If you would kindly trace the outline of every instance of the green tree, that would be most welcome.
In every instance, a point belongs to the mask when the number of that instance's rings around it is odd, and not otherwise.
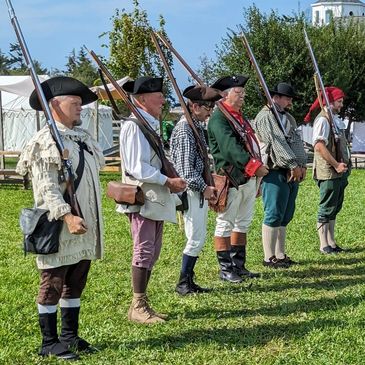
[[[3,75],[9,75],[10,71],[10,61],[8,57],[0,50],[0,74]]]
[[[116,14],[112,17],[113,29],[109,33],[109,48],[110,52],[109,65],[111,71],[116,78],[121,78],[127,75],[134,79],[140,76],[147,75],[157,77],[163,77],[166,79],[164,69],[150,36],[151,25],[146,11],[140,9],[138,0],[133,0],[134,10],[129,13],[124,10],[116,10]],[[158,30],[166,36],[164,28],[165,24],[164,18],[160,16]],[[165,91],[167,98],[171,100],[171,87],[165,82]],[[166,56],[171,67],[172,64],[172,57],[170,53],[166,51]]]
[[[244,11],[244,21],[242,25],[258,63],[269,87],[273,87],[277,82],[284,81],[291,82],[298,90],[300,97],[295,103],[293,113],[300,124],[309,107],[316,97],[316,93],[313,80],[313,69],[305,43],[303,33],[304,15],[282,16],[273,11],[267,15],[260,12],[257,7],[253,6]],[[364,31],[364,24],[353,22],[343,22],[333,21],[330,25],[323,27],[314,27],[306,25],[325,85],[335,85],[344,89],[347,95],[343,114],[349,115],[352,120],[363,120],[365,116],[365,102],[362,89],[365,82],[364,64],[363,60],[365,56]],[[251,76],[247,86],[247,92],[245,112],[248,117],[253,118],[263,104],[261,94],[256,75],[249,61],[238,32],[229,31],[216,50],[216,60],[202,63],[201,74],[206,74],[206,78],[214,79],[223,75],[242,73]]]
[[[8,74],[15,75],[21,75],[28,74],[29,72],[23,56],[21,48],[19,43],[10,43],[9,50],[9,66],[11,69]],[[43,75],[48,73],[48,69],[43,67],[39,61],[33,59],[33,63],[37,74],[41,74]]]
[[[73,77],[81,81],[90,87],[95,85],[95,82],[98,78],[98,73],[96,68],[93,63],[89,58],[85,50],[82,47],[77,55],[74,48],[68,57],[68,61],[66,65],[66,75]]]

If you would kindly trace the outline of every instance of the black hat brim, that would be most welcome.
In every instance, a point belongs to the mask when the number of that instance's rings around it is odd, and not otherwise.
[[[75,79],[70,77],[61,76],[52,78],[41,83],[41,85],[45,98],[47,102],[53,98],[57,96],[70,95],[78,96],[82,99],[81,104],[86,105],[97,100],[98,96],[93,92],[83,83]],[[38,97],[36,90],[33,90],[29,98],[29,103],[32,108],[38,111],[42,111],[42,105]]]

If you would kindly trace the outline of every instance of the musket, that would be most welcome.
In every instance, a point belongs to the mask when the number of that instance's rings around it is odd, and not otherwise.
[[[139,126],[153,149],[161,160],[162,167],[161,172],[165,175],[171,178],[175,178],[179,176],[172,164],[166,157],[160,137],[154,130],[147,121],[136,106],[130,99],[127,93],[118,83],[107,68],[94,51],[90,50],[89,51],[85,45],[83,46],[93,59],[97,65],[109,81],[112,84],[124,103],[125,103],[127,107],[133,114],[136,118]]]
[[[238,133],[239,137],[252,157],[257,158],[261,158],[255,154],[247,140],[246,132],[239,122],[233,117],[223,105],[221,101],[217,101],[216,105],[218,108],[226,118],[233,129]],[[193,70],[173,46],[171,42],[160,32],[156,32],[154,33],[161,41],[171,52],[175,56],[190,75],[200,86],[207,86],[202,80]]]
[[[241,26],[241,32],[240,37],[242,41],[250,60],[251,64],[254,68],[259,82],[267,100],[267,104],[273,113],[276,120],[286,139],[289,137],[282,123],[282,120],[276,107],[274,103],[271,95],[263,75],[252,50],[245,34]]]
[[[340,162],[344,160],[341,152],[339,136],[339,129],[334,121],[334,117],[330,104],[327,93],[326,93],[325,89],[319,68],[314,53],[313,49],[305,28],[303,28],[305,42],[309,51],[310,56],[314,68],[314,72],[315,82],[318,100],[320,104],[322,110],[327,114],[328,118],[335,141],[336,160]],[[322,100],[322,96],[325,104],[323,106]],[[326,107],[326,110],[323,108]]]
[[[205,84],[200,78],[186,62],[177,51],[173,46],[171,42],[160,32],[154,32],[154,33],[161,41],[165,46],[167,48],[171,51],[174,56],[178,59],[181,64],[188,72],[195,81],[201,86],[206,86]]]
[[[152,29],[151,31],[151,37],[169,78],[172,84],[176,94],[178,98],[184,113],[186,119],[194,135],[195,141],[198,148],[200,154],[203,160],[204,167],[203,174],[203,178],[205,182],[208,186],[214,186],[214,182],[213,177],[210,170],[208,153],[206,148],[202,141],[198,131],[195,126],[190,112],[186,104],[182,95],[172,72],[168,64],[165,56],[162,50],[155,33]]]
[[[67,190],[69,197],[72,214],[82,217],[82,213],[77,199],[74,184],[74,175],[71,161],[68,157],[68,150],[66,150],[49,107],[47,100],[45,97],[42,87],[35,69],[33,61],[24,38],[12,4],[10,0],[5,0],[7,5],[10,19],[22,51],[23,56],[30,73],[38,97],[45,115],[47,124],[50,128],[50,132],[60,153],[66,173],[66,178]]]

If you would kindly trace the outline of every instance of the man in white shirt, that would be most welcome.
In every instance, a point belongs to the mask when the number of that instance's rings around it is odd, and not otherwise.
[[[173,194],[186,190],[186,182],[180,178],[172,178],[165,175],[161,172],[162,164],[160,159],[150,145],[144,134],[136,123],[136,117],[132,114],[129,119],[122,123],[120,135],[120,152],[122,163],[122,180],[127,183],[141,186],[145,197],[145,202],[143,206],[131,205],[119,205],[117,210],[122,213],[126,213],[131,223],[131,231],[134,244],[133,250],[132,267],[133,300],[128,313],[128,319],[135,322],[148,324],[162,322],[166,319],[166,315],[157,313],[149,306],[146,292],[148,283],[153,267],[159,256],[162,243],[163,221],[168,221],[176,223],[176,201]],[[162,78],[155,78],[146,76],[124,84],[123,89],[131,95],[135,104],[142,115],[152,129],[159,135],[159,118],[165,101],[162,91]]]
[[[320,241],[320,252],[324,254],[336,254],[344,250],[336,244],[334,234],[336,217],[342,207],[345,189],[348,184],[349,169],[351,160],[344,131],[345,127],[344,122],[337,116],[343,106],[344,92],[340,89],[336,87],[325,87],[333,117],[333,125],[330,121],[326,108],[316,117],[313,127],[313,136],[314,156],[313,175],[320,189],[320,199],[317,223],[317,228]],[[306,123],[310,121],[310,113],[319,107],[318,97],[311,107],[309,112],[305,118]]]

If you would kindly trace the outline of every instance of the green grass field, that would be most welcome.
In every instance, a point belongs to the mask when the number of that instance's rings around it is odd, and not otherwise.
[[[128,322],[126,316],[131,298],[130,270],[131,252],[131,239],[126,218],[114,212],[114,202],[104,199],[104,211],[106,234],[105,258],[93,264],[82,300],[80,334],[101,350],[98,354],[85,356],[77,364],[218,364],[365,364],[365,213],[365,170],[355,170],[351,176],[344,206],[338,218],[337,237],[341,246],[350,249],[347,253],[326,257],[319,254],[317,233],[315,229],[318,189],[310,177],[301,186],[296,215],[288,230],[288,254],[301,264],[288,270],[272,271],[263,268],[261,238],[262,204],[257,200],[257,210],[249,236],[249,269],[264,273],[261,279],[237,285],[219,282],[217,264],[212,245],[214,215],[210,214],[207,244],[199,259],[196,269],[199,284],[214,288],[212,293],[196,296],[180,297],[173,292],[178,277],[184,240],[183,232],[176,225],[166,224],[163,250],[151,280],[149,295],[154,309],[170,314],[170,320],[162,325],[144,326]],[[18,228],[18,216],[21,208],[32,205],[31,192],[22,190],[21,186],[0,186],[1,212],[0,233],[0,364],[59,364],[56,359],[40,359],[37,354],[40,338],[35,300],[38,284],[38,275],[33,256],[24,257],[21,247],[21,234]],[[117,176],[102,175],[103,184]]]

